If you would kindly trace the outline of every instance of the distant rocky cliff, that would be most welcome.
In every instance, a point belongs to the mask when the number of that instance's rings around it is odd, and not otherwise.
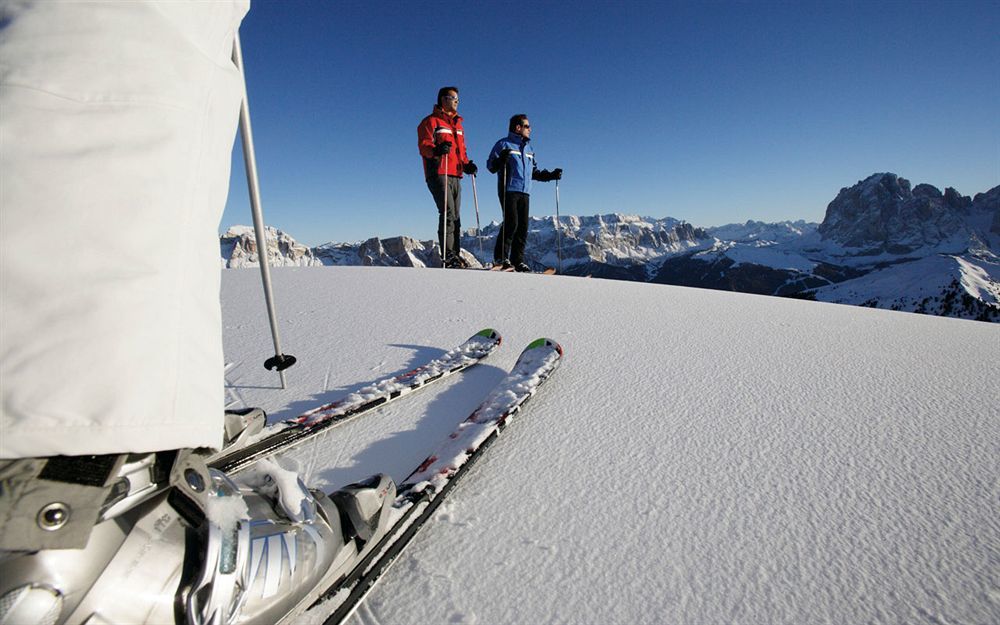
[[[269,266],[317,266],[322,265],[310,248],[297,242],[289,235],[273,227],[266,227],[267,255]],[[220,238],[220,243],[223,266],[227,268],[257,267],[259,263],[257,244],[253,228],[246,226],[232,226]]]
[[[978,203],[949,187],[943,192],[928,184],[920,184],[912,189],[909,181],[890,173],[873,175],[849,188],[842,189],[836,198],[828,205],[825,218],[818,230],[824,239],[855,250],[854,255],[908,254],[922,248],[948,247],[954,252],[959,252],[974,239],[980,239],[984,224],[970,218],[974,215],[992,213],[986,223],[1000,219],[1000,212],[996,207],[996,190],[977,196]]]

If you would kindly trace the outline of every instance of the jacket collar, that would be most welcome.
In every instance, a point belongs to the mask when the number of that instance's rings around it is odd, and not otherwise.
[[[525,138],[516,132],[510,131],[508,135],[508,141],[521,145],[525,145],[530,142],[530,138]]]
[[[449,116],[443,109],[440,105],[435,105],[432,115],[436,116],[453,124],[463,119],[457,112],[454,116]]]

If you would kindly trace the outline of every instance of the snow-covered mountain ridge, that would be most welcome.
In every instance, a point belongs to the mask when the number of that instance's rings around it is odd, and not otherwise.
[[[803,221],[771,223],[752,221],[703,229],[675,219],[616,214],[589,216],[562,216],[557,225],[554,217],[531,217],[525,258],[535,267],[559,266],[562,274],[669,284],[792,297],[1000,322],[1000,186],[970,198],[949,187],[943,192],[926,183],[912,187],[909,181],[891,173],[878,173],[842,189],[829,205],[821,225]],[[269,259],[277,266],[344,265],[434,267],[440,264],[436,243],[403,236],[352,243],[329,243],[309,249],[282,232],[269,228]],[[249,229],[236,226],[222,236],[222,256],[226,267],[256,266],[256,245]],[[491,222],[477,237],[473,229],[465,232],[462,243],[467,261],[476,266],[489,261],[500,225]]]

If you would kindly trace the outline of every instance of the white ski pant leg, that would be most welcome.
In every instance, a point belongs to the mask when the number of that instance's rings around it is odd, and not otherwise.
[[[217,229],[227,195],[231,154],[242,91],[239,73],[231,61],[233,36],[248,7],[247,0],[228,2],[63,2],[6,0],[0,7],[0,396],[0,458],[154,451],[183,447],[220,446],[223,434],[223,366],[219,300],[220,262]]]

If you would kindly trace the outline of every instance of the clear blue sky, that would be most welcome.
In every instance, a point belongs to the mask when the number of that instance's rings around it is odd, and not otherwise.
[[[1000,1],[718,3],[696,2],[321,2],[256,0],[241,30],[266,222],[309,245],[403,234],[429,240],[436,227],[436,210],[425,185],[416,145],[416,126],[431,110],[439,86],[458,85],[470,156],[481,166],[513,113],[528,113],[540,167],[566,170],[560,186],[560,213],[583,215],[614,212],[683,219],[701,227],[754,220],[820,220],[839,189],[883,170],[972,196],[1000,182]],[[251,223],[240,150],[235,149],[231,192],[221,227]],[[482,225],[500,218],[493,177],[482,167],[478,185]],[[531,214],[554,215],[555,195],[552,183],[535,186]],[[476,225],[471,180],[463,187],[462,226]]]

